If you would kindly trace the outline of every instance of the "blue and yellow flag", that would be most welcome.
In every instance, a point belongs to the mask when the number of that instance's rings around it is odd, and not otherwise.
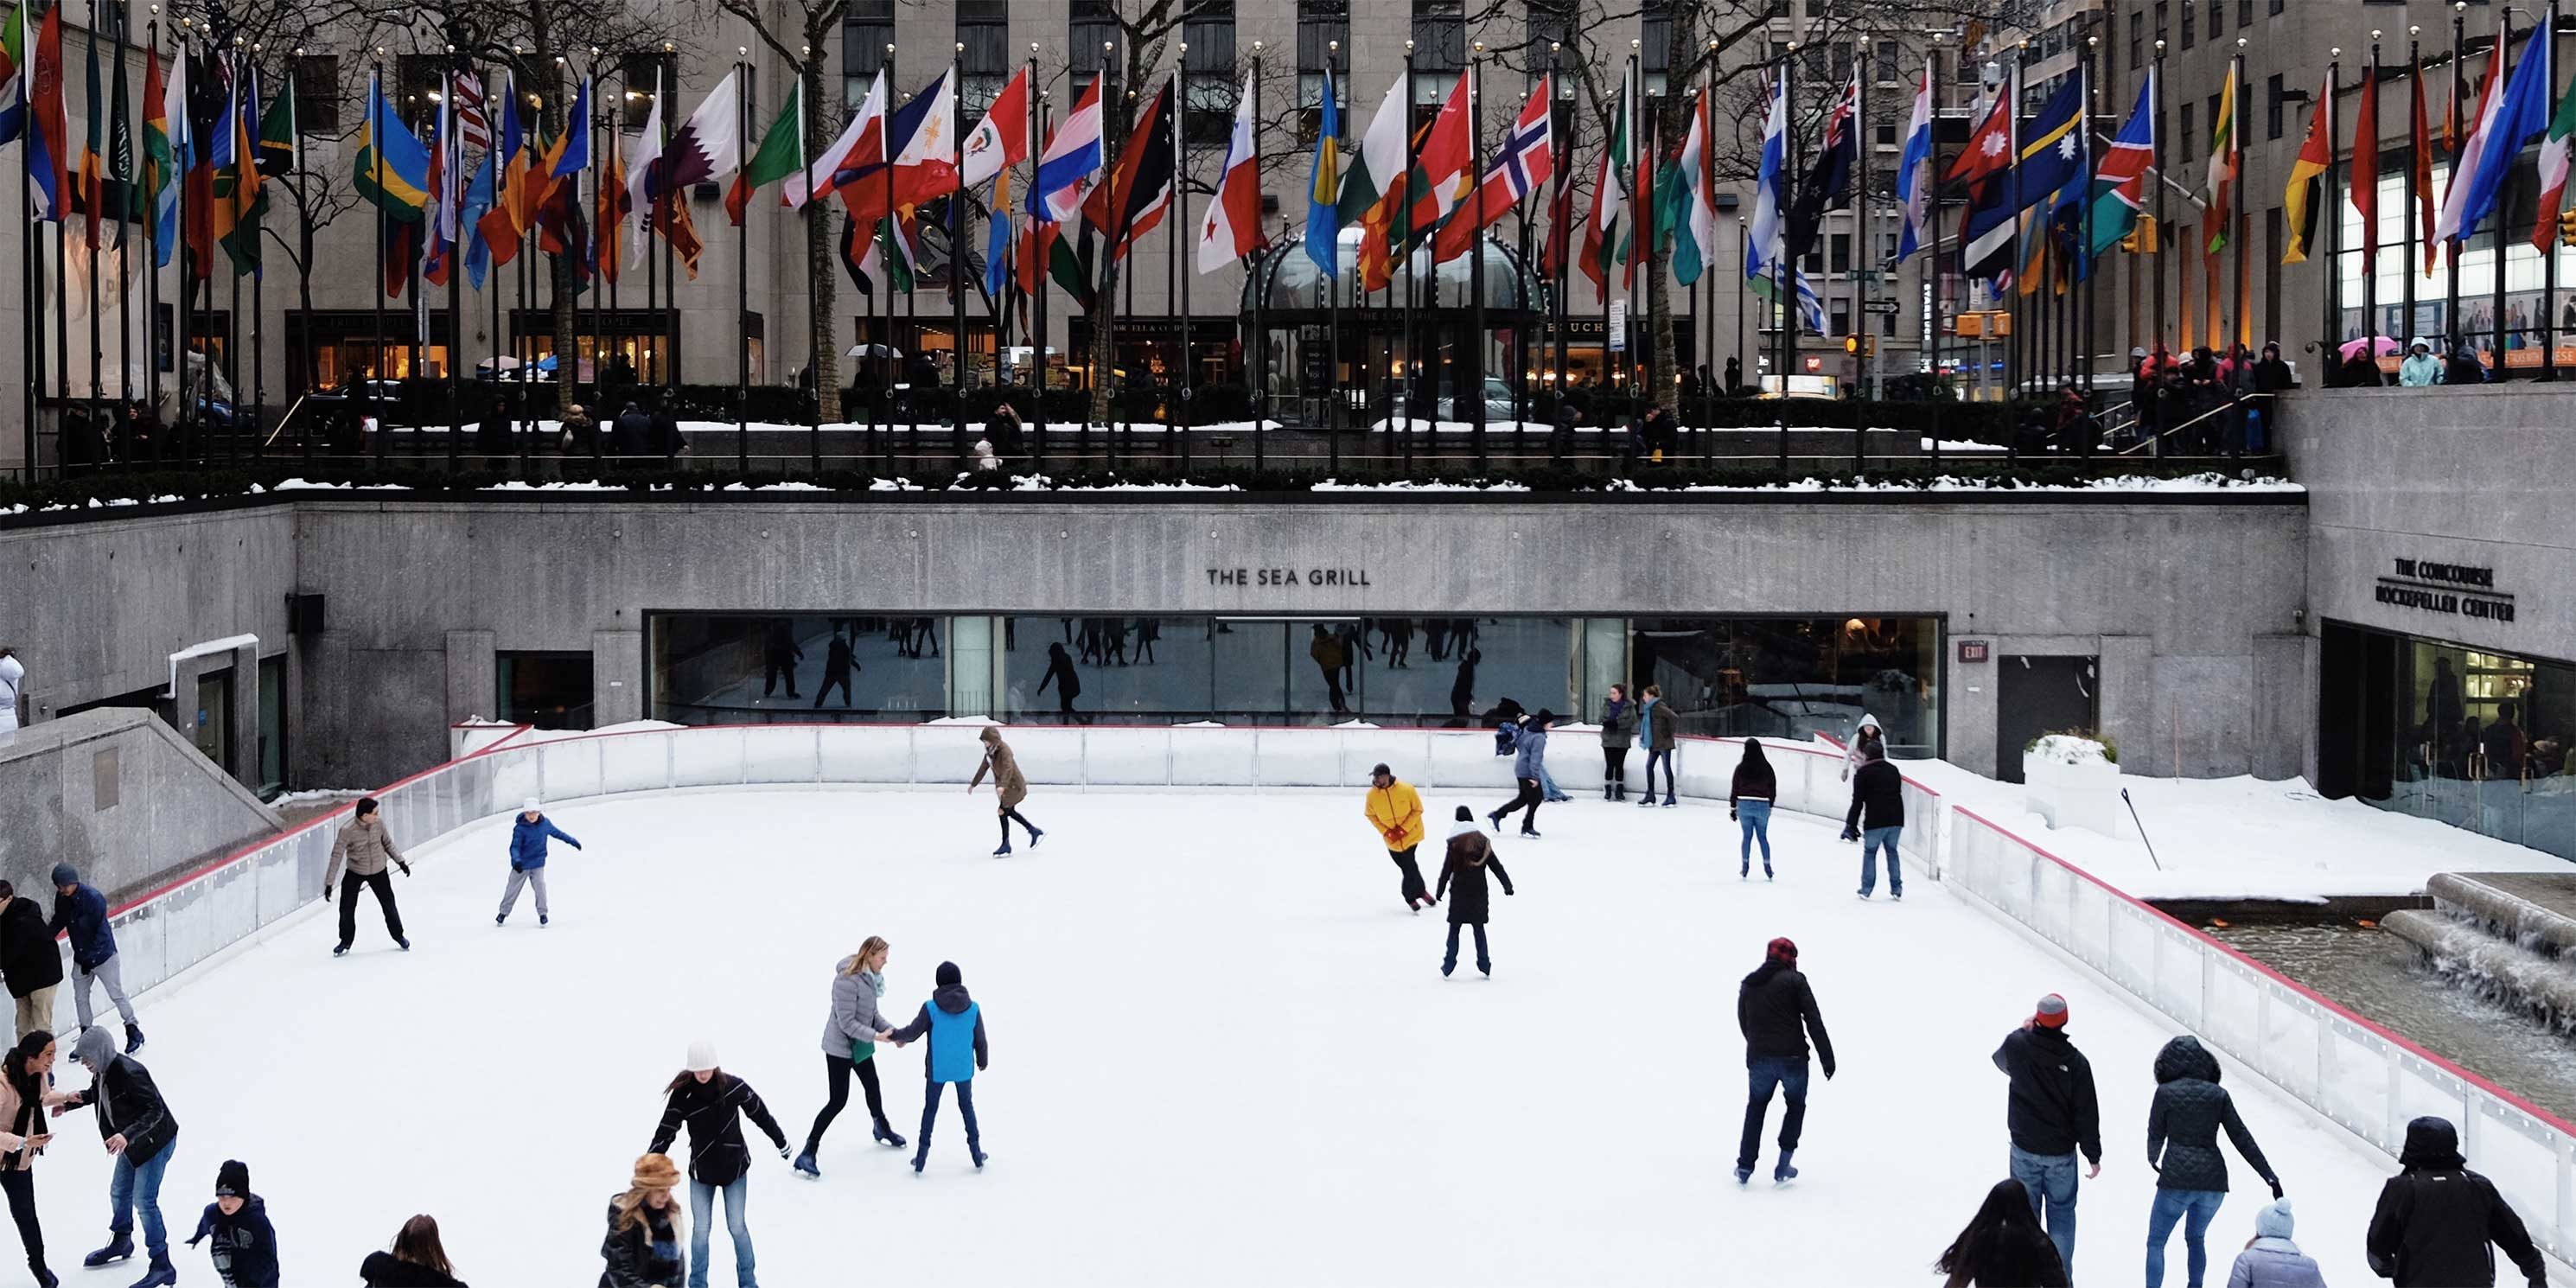
[[[1339,128],[1336,88],[1329,65],[1324,72],[1321,114],[1314,157],[1305,240],[1307,254],[1329,280],[1337,278],[1338,261],[1337,248],[1340,219],[1338,204],[1341,176],[1338,142]]]
[[[428,202],[428,156],[425,146],[401,122],[390,103],[384,97],[380,78],[372,78],[353,167],[354,186],[361,198],[379,207],[389,219],[407,223],[421,222]]]

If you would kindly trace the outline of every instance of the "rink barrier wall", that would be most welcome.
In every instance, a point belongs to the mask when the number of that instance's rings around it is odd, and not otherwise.
[[[2401,1151],[2407,1121],[2424,1114],[2445,1117],[2459,1127],[2463,1154],[2516,1206],[2540,1248],[2564,1264],[2576,1250],[2576,1126],[2367,1020],[1962,805],[1953,809],[1944,859],[1949,886],[2028,928],[2321,1114],[2394,1157]]]

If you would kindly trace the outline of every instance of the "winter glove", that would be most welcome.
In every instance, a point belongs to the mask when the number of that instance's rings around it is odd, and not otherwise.
[[[792,1158],[793,1149],[791,1145],[783,1143],[778,1146],[778,1154],[783,1160]]]
[[[1832,1080],[1835,1075],[1837,1066],[1833,1061],[1827,1060],[1822,1062],[1821,1066],[1823,1074],[1828,1081]]]
[[[328,902],[333,898],[334,887],[327,883],[322,893],[325,901]]]
[[[407,863],[397,859],[396,864],[402,873],[407,878],[412,875]]]
[[[1738,821],[1738,816],[1737,808],[1731,805],[1729,815],[1730,821]]]
[[[1860,836],[1856,830],[1847,827],[1841,834],[1839,839],[1846,843],[1853,843],[1860,840]]]
[[[2283,1189],[2278,1179],[2274,1178],[2269,1183],[2273,1199],[2277,1202],[2284,1198]]]

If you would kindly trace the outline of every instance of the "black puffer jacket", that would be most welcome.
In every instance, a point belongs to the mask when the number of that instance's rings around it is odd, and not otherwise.
[[[750,1157],[739,1119],[746,1113],[779,1148],[786,1148],[786,1136],[757,1094],[740,1078],[719,1071],[705,1083],[687,1077],[668,1095],[665,1111],[646,1153],[664,1154],[685,1122],[689,1132],[691,1153],[688,1175],[695,1181],[722,1188],[748,1171]]]
[[[1489,897],[1486,876],[1488,872],[1501,884],[1506,895],[1513,894],[1512,883],[1482,832],[1472,830],[1456,834],[1447,839],[1444,865],[1434,893],[1435,900],[1448,898],[1448,923],[1454,925],[1485,925],[1489,918]],[[1454,879],[1456,887],[1454,894],[1449,890]]]
[[[1741,981],[1738,1004],[1739,1026],[1745,1038],[1748,1064],[1755,1059],[1770,1058],[1805,1060],[1809,1054],[1808,1042],[1811,1037],[1822,1069],[1830,1078],[1837,1067],[1834,1053],[1809,982],[1795,967],[1768,960]]]
[[[2371,1268],[2400,1288],[2487,1288],[2496,1282],[2491,1243],[2505,1252],[2532,1288],[2545,1288],[2546,1264],[2519,1217],[2486,1177],[2466,1169],[2452,1123],[2426,1116],[2410,1122],[2400,1161],[2403,1171],[2386,1182],[2367,1232],[2366,1249]]]
[[[33,900],[22,896],[11,900],[5,912],[0,912],[0,972],[12,997],[22,999],[39,989],[60,985],[63,978],[62,956],[44,913]]]
[[[2229,1188],[2226,1168],[2215,1139],[2222,1126],[2239,1153],[2269,1185],[2277,1197],[2282,1186],[2238,1114],[2229,1093],[2220,1085],[2221,1070],[2216,1058],[2191,1036],[2180,1036],[2167,1043],[2152,1065],[2157,1084],[2146,1129],[2149,1164],[2159,1169],[2158,1189],[2226,1192]]]
[[[2010,1032],[1993,1055],[1993,1063],[2009,1076],[2008,1125],[2012,1144],[2028,1153],[2054,1157],[2079,1152],[2096,1164],[2102,1156],[2098,1124],[2098,1100],[2088,1061],[2061,1030],[2033,1026]]]
[[[607,1233],[601,1248],[605,1266],[597,1288],[679,1288],[685,1278],[685,1255],[679,1251],[678,1203],[657,1211],[648,1204],[639,1207],[642,1219],[622,1228],[616,1199],[608,1207]],[[656,1243],[670,1244],[674,1256],[665,1256],[656,1251]]]

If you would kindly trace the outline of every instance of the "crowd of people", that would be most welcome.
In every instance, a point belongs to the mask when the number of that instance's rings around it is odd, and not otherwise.
[[[2276,342],[2264,344],[2258,357],[2240,342],[2221,355],[2204,344],[2179,357],[2160,343],[2151,354],[2144,346],[2131,349],[2131,403],[2135,416],[2132,442],[2154,443],[2157,454],[2191,456],[2269,452],[2274,447],[2274,396],[2299,384]]]

